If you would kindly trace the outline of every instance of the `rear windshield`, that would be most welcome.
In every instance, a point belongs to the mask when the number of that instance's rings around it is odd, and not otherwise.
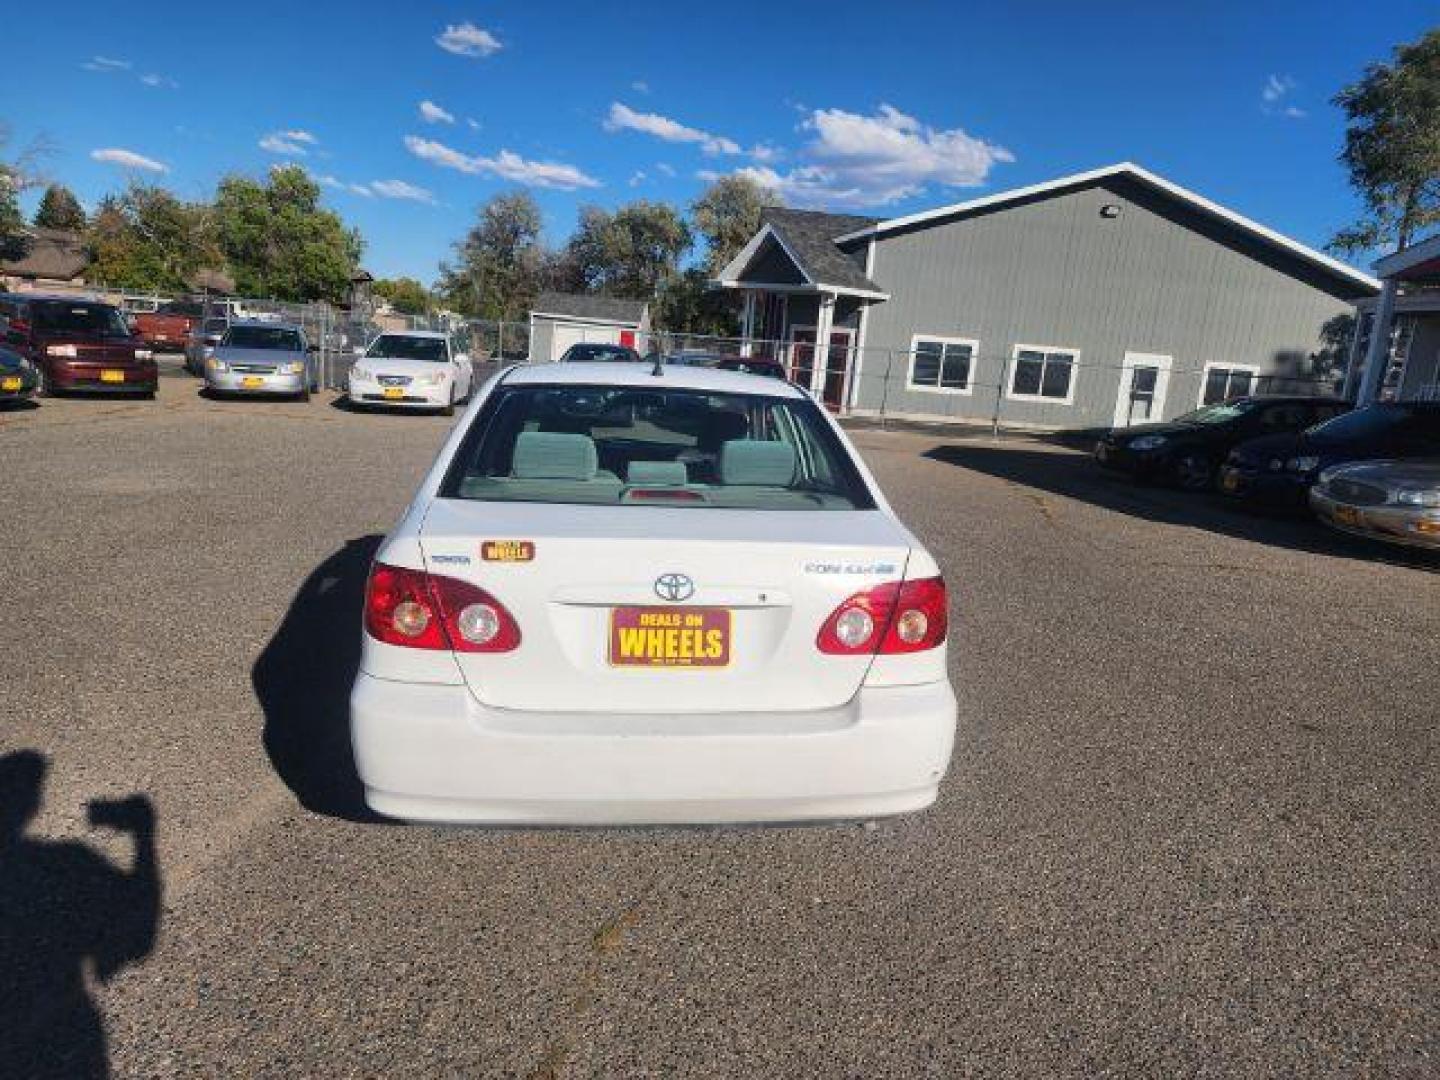
[[[445,362],[447,357],[444,339],[401,335],[381,335],[368,349],[366,355],[372,357],[407,359],[434,362]]]
[[[467,433],[440,493],[445,497],[490,501],[803,511],[873,509],[874,503],[849,454],[812,400],[674,389],[579,386],[502,386],[496,390]]]
[[[618,345],[594,343],[572,345],[562,357],[562,362],[640,362],[641,358],[638,352],[630,347]]]
[[[95,335],[107,337],[130,337],[132,332],[118,309],[109,305],[94,303],[77,303],[65,301],[36,301],[32,307],[34,326],[43,331]]]
[[[222,340],[222,345],[240,348],[299,351],[301,347],[300,339],[298,333],[292,329],[258,326],[231,326]]]

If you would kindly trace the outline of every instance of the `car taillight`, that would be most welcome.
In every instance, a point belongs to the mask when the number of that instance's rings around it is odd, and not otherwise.
[[[889,655],[922,651],[937,647],[944,641],[948,627],[948,604],[946,587],[941,576],[898,583],[888,583],[851,596],[826,619],[817,636],[817,646],[822,653],[838,655]]]
[[[413,648],[467,652],[503,652],[515,649],[521,642],[520,628],[505,606],[484,590],[462,580],[376,562],[372,567],[366,591],[364,621],[367,632],[382,643]]]

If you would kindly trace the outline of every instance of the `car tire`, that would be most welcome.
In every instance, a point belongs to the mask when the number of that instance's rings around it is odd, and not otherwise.
[[[311,400],[312,390],[308,386],[301,390],[298,396],[298,400],[301,402],[308,402]]]
[[[1187,491],[1204,491],[1213,486],[1215,470],[1215,464],[1208,455],[1198,451],[1182,451],[1176,458],[1172,466],[1172,475],[1176,486]]]
[[[455,405],[454,388],[452,387],[449,392],[449,397],[447,405],[442,408],[441,414],[445,416],[453,416],[455,412]]]
[[[38,384],[36,392],[36,397],[47,398],[56,398],[58,394],[51,380],[49,375],[43,367],[38,370]]]

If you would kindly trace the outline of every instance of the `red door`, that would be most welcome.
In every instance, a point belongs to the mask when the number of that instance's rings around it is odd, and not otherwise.
[[[853,332],[847,329],[832,330],[827,356],[822,391],[822,400],[827,407],[835,411],[841,410],[845,403],[844,399],[848,385],[848,369],[850,361]]]
[[[789,375],[792,383],[806,389],[811,387],[815,358],[816,331],[812,328],[793,328],[791,332]]]

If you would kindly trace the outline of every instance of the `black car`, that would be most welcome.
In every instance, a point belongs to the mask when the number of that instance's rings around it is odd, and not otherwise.
[[[1190,491],[1211,488],[1217,468],[1235,446],[1246,440],[1265,435],[1294,433],[1334,418],[1350,409],[1345,401],[1332,398],[1266,396],[1239,398],[1206,406],[1170,421],[1110,430],[1096,445],[1095,458],[1105,467],[1129,473],[1140,481],[1172,483]]]
[[[35,394],[38,384],[38,376],[36,370],[21,354],[0,346],[0,404],[27,399]]]
[[[1274,435],[1243,442],[1231,452],[1220,472],[1219,485],[1222,492],[1262,508],[1289,511],[1305,510],[1309,490],[1322,470],[1346,462],[1381,458],[1398,459],[1440,456],[1440,402],[1418,403],[1393,402],[1358,409],[1300,433]]]
[[[727,357],[715,365],[721,370],[726,370],[777,378],[782,380],[786,379],[786,373],[783,366],[774,360],[762,358],[732,357]]]

